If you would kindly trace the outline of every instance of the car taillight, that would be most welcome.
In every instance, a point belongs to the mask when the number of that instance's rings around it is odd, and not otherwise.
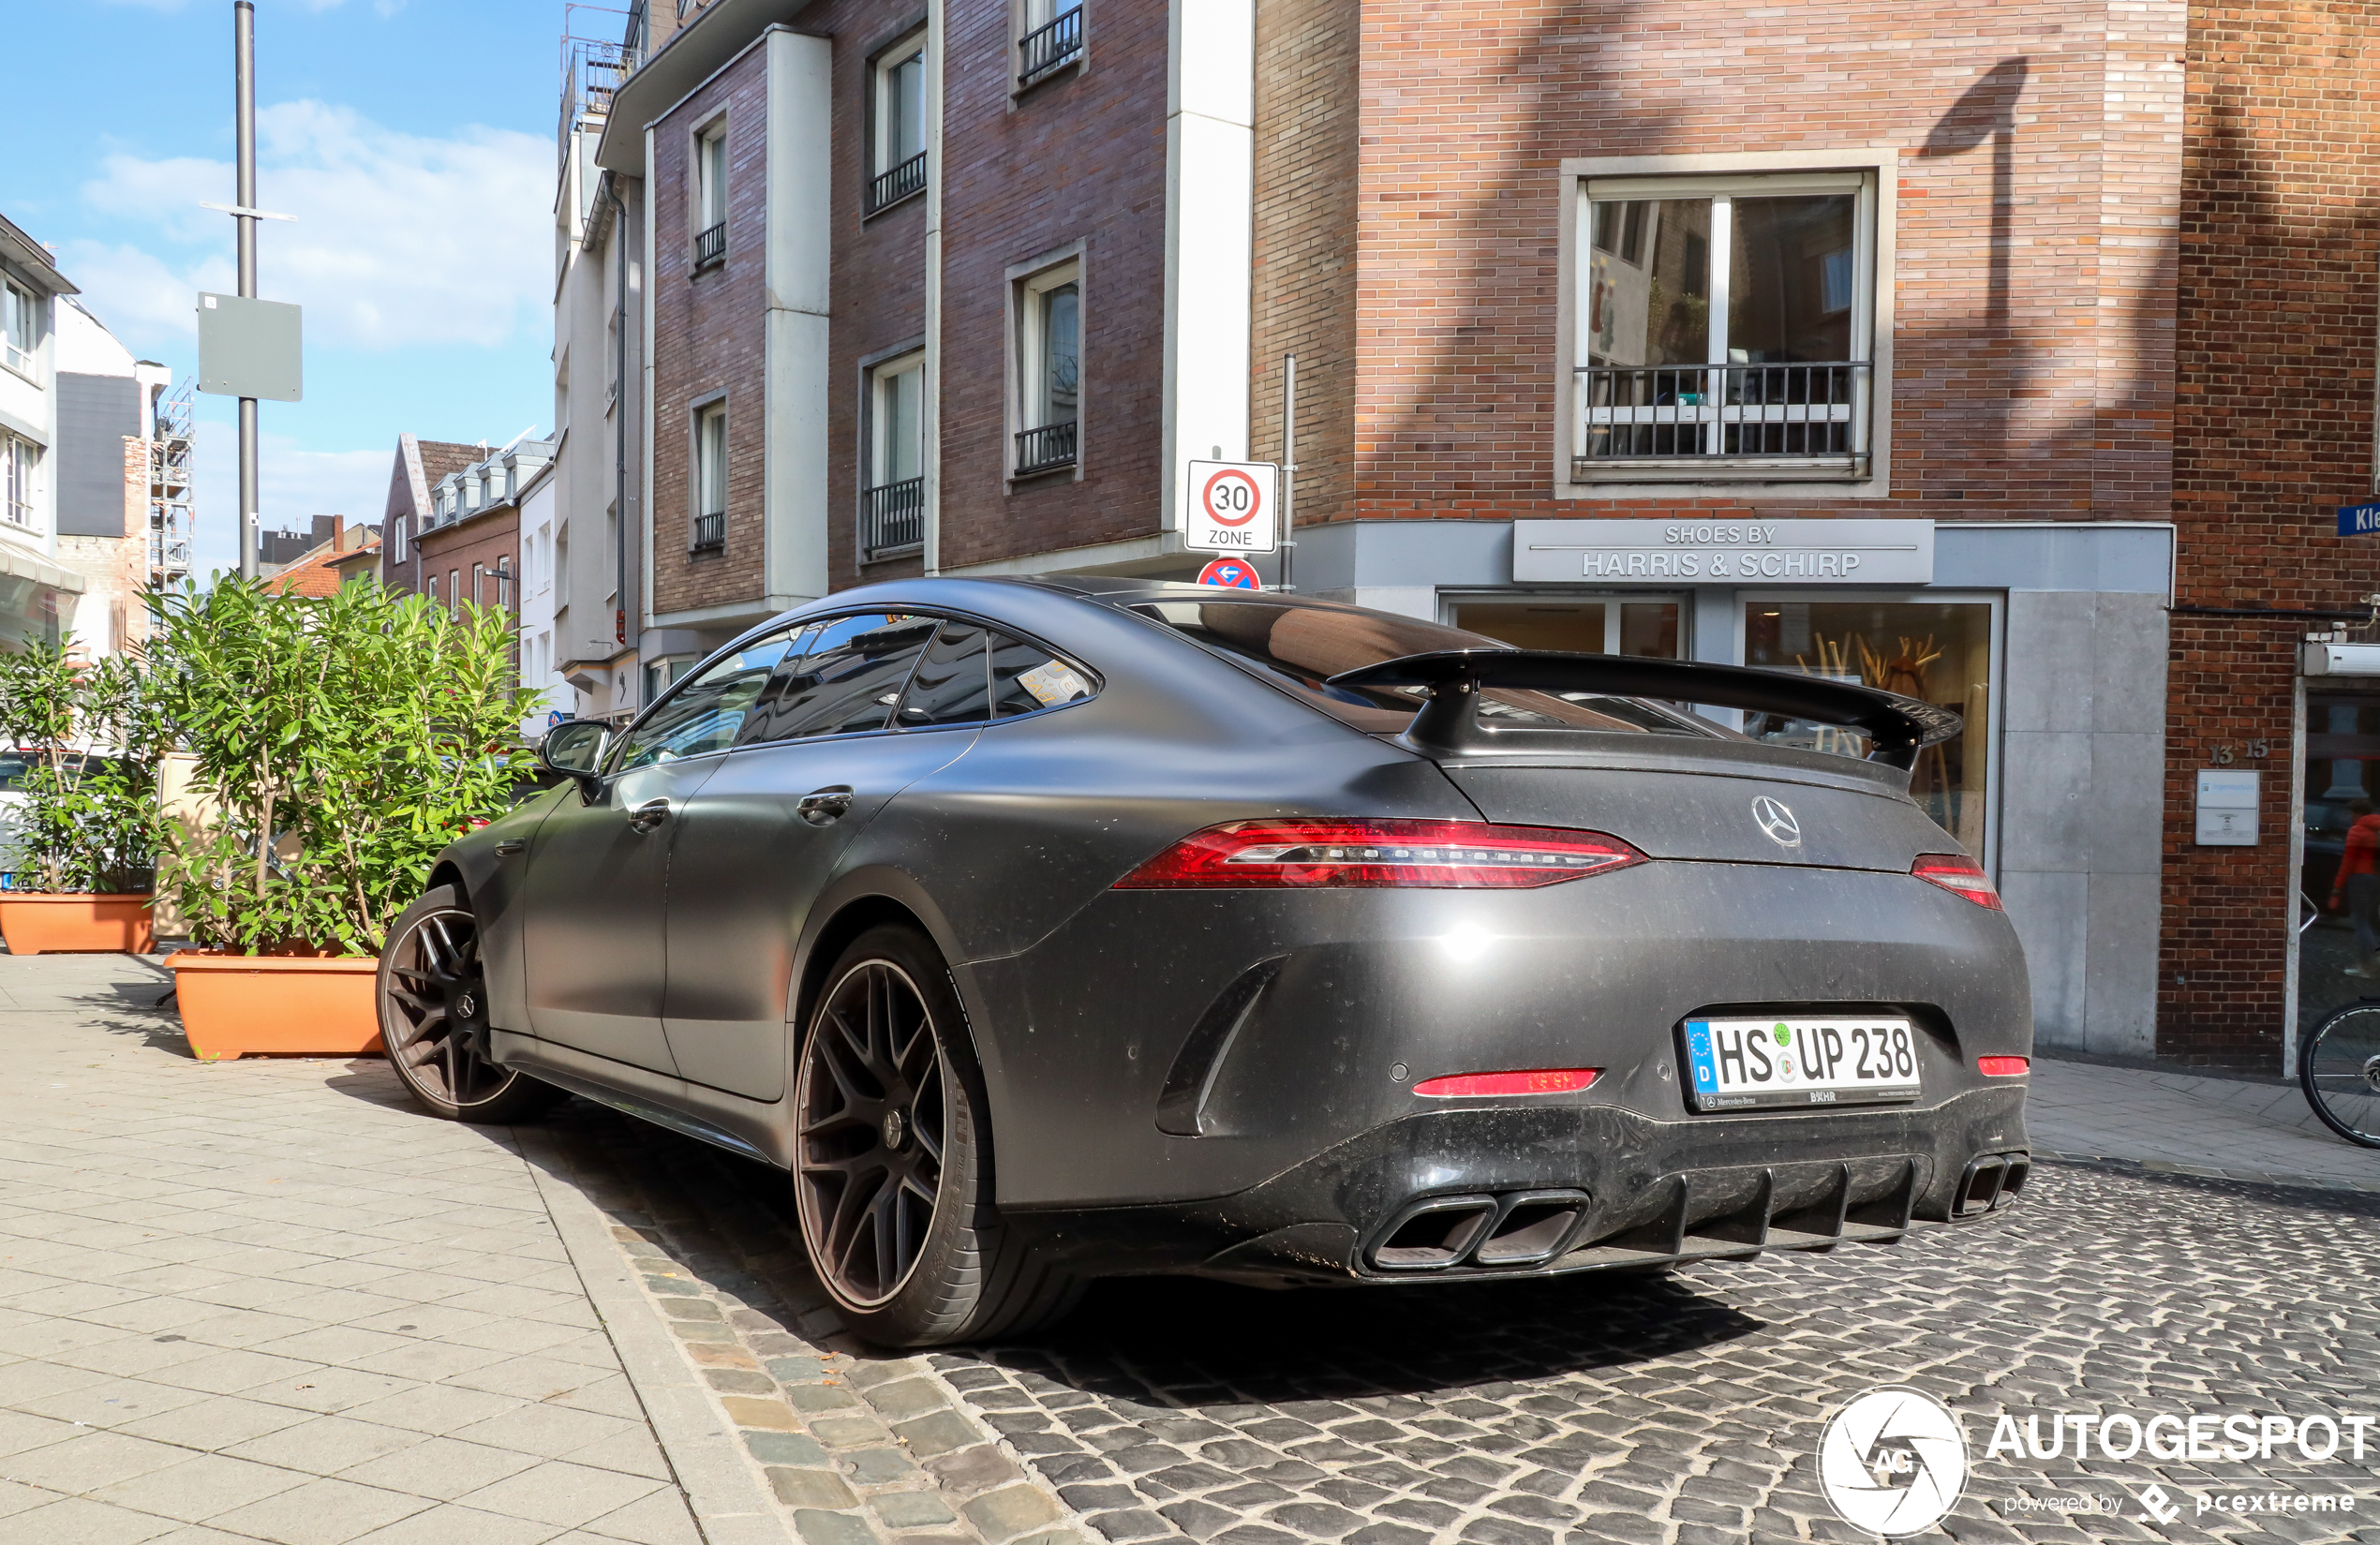
[[[1991,910],[2004,910],[1990,878],[1976,861],[1963,854],[1927,854],[1916,857],[1911,871],[1914,876]]]
[[[1402,887],[1445,888],[1524,888],[1548,885],[1646,862],[1646,856],[1623,840],[1601,833],[1480,823],[1384,819],[1345,820],[1294,819],[1227,823],[1194,833],[1117,882],[1115,888]]]
[[[1510,1095],[1570,1092],[1589,1088],[1600,1073],[1597,1068],[1554,1069],[1471,1074],[1435,1077],[1414,1085],[1413,1093],[1439,1097]]]
[[[2014,1077],[2027,1074],[2029,1067],[2029,1059],[2018,1056],[1986,1056],[1978,1059],[1978,1071],[1988,1077]]]

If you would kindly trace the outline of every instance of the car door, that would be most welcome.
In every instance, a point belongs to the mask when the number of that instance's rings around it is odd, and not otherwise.
[[[751,1098],[775,1101],[784,1091],[792,955],[811,906],[853,839],[900,789],[962,756],[989,710],[987,632],[979,624],[879,613],[832,619],[783,663],[745,740],[690,805],[673,854],[668,921],[667,1038],[682,1077]]]
[[[683,680],[635,725],[607,761],[607,774],[592,791],[567,795],[538,827],[530,848],[524,900],[523,952],[529,1029],[539,1038],[654,1072],[676,1073],[662,1023],[666,971],[666,883],[671,851],[685,805],[720,769],[794,635],[788,629],[718,659]]]

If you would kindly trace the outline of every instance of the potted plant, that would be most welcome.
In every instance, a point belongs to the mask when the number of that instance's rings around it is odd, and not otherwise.
[[[13,955],[56,951],[148,951],[154,947],[149,903],[156,859],[156,767],[163,721],[139,661],[125,658],[80,661],[67,645],[37,645],[0,658],[0,729],[17,747],[6,888],[0,890],[0,931]]]
[[[190,785],[207,815],[165,823],[159,885],[197,946],[170,956],[186,1032],[197,1055],[208,1061],[255,1052],[360,1055],[379,1043],[373,979],[388,926],[424,887],[437,854],[458,834],[502,812],[530,759],[516,732],[534,696],[515,684],[509,613],[468,606],[453,617],[430,602],[362,583],[319,598],[268,593],[259,587],[221,581],[203,594],[188,587],[152,597],[156,688],[191,764]]]

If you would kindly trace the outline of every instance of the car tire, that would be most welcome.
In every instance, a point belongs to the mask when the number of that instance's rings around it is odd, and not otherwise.
[[[990,1144],[982,1089],[960,1003],[945,964],[930,941],[912,927],[886,925],[869,929],[846,948],[830,970],[801,1039],[795,1092],[795,1187],[803,1241],[822,1283],[853,1332],[880,1345],[920,1346],[1019,1333],[1056,1320],[1073,1308],[1084,1286],[1004,1226],[991,1201]]]
[[[479,955],[477,920],[458,886],[434,886],[403,912],[390,930],[377,973],[376,999],[382,1041],[391,1067],[416,1102],[436,1117],[479,1124],[515,1124],[531,1119],[563,1097],[563,1091],[489,1060],[485,986]]]

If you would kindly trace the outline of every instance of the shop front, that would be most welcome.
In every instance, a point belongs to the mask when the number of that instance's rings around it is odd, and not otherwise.
[[[2292,762],[2298,773],[2295,794],[2296,889],[2293,1038],[2284,1052],[2291,1063],[2308,1033],[2334,1011],[2361,1000],[2380,999],[2380,675],[2325,674],[2299,677],[2298,740]]]
[[[1944,832],[1993,871],[2027,947],[2042,1041],[2110,1055],[2153,1054],[2163,804],[2165,642],[2173,548],[2168,525],[1779,518],[1346,522],[1300,531],[1300,580],[1312,591],[1454,624],[1524,646],[1706,661],[1865,683],[1953,709],[1967,725],[1960,737],[1927,751],[1912,773],[1911,794]],[[1712,714],[1759,738],[1855,757],[1868,749],[1858,735],[1775,715]]]

